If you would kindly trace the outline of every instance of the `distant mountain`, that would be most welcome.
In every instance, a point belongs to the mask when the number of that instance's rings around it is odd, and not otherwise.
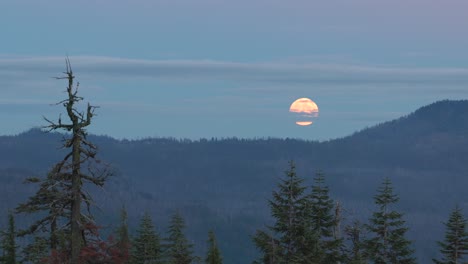
[[[204,253],[207,231],[214,227],[227,263],[249,263],[254,259],[256,252],[250,236],[270,220],[267,200],[290,160],[296,160],[299,175],[310,180],[315,172],[320,169],[325,172],[332,196],[341,201],[346,210],[345,215],[347,222],[356,219],[366,220],[373,209],[372,198],[383,177],[390,176],[401,198],[400,206],[411,228],[410,237],[416,244],[418,257],[421,263],[427,263],[435,254],[435,241],[442,238],[443,227],[441,222],[446,220],[449,210],[458,204],[468,212],[468,101],[446,101],[433,103],[421,108],[407,116],[366,129],[344,138],[322,142],[318,142],[290,139],[219,139],[190,141],[162,138],[152,138],[140,140],[117,140],[104,136],[90,136],[90,140],[99,146],[99,154],[101,159],[111,164],[115,171],[115,175],[103,190],[95,190],[98,205],[102,208],[99,214],[105,224],[115,224],[118,210],[124,203],[129,209],[130,223],[134,229],[138,219],[145,210],[150,211],[163,236],[169,215],[176,210],[180,211],[187,220],[190,238],[198,245],[197,250],[200,254]],[[55,133],[46,133],[34,129],[16,136],[0,136],[0,213],[12,208],[34,191],[34,186],[21,184],[25,177],[32,175],[43,176],[52,165],[63,157],[63,150],[59,149],[62,135]],[[5,223],[6,216],[0,219],[0,226]]]
[[[437,159],[441,156],[449,156],[466,157],[468,150],[461,145],[466,142],[468,134],[468,101],[446,101],[437,102],[419,109],[410,115],[363,130],[345,138],[328,142],[334,151],[338,150],[352,154],[352,165],[361,162],[370,163],[374,166],[401,166],[412,168],[455,169],[464,168],[465,160],[456,158],[451,159],[445,158]],[[385,155],[391,157],[391,161],[385,159]]]

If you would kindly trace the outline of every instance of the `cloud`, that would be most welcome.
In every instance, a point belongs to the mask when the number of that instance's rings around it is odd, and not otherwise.
[[[85,77],[142,78],[176,81],[180,80],[211,81],[271,82],[278,83],[329,83],[333,84],[374,83],[443,83],[453,84],[468,83],[468,68],[415,68],[388,66],[306,63],[278,63],[274,62],[256,63],[204,60],[146,60],[109,57],[83,56],[70,57],[74,71]],[[4,79],[18,78],[20,80],[42,76],[55,76],[64,70],[64,57],[5,57],[0,59],[0,75]]]
[[[45,105],[49,103],[43,100],[27,99],[7,99],[3,98],[1,99],[0,100],[0,105],[20,105],[18,106],[25,105]]]

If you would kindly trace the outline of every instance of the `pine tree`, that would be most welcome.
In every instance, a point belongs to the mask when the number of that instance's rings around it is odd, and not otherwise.
[[[375,203],[379,209],[375,212],[374,212],[367,227],[372,237],[366,241],[366,246],[369,258],[377,264],[396,263],[403,263],[408,264],[417,263],[413,255],[414,250],[411,247],[411,242],[405,238],[408,228],[405,227],[405,221],[402,219],[403,215],[395,210],[392,210],[392,206],[397,203],[399,199],[397,195],[393,193],[393,188],[390,181],[387,177],[381,186],[378,190],[378,194],[374,198]]]
[[[266,232],[261,230],[257,230],[255,236],[254,234],[253,240],[257,248],[262,252],[262,256],[258,260],[254,261],[254,264],[275,264],[284,263],[284,260],[282,258],[282,250],[280,247],[280,242],[271,235],[266,233]]]
[[[345,227],[345,231],[347,238],[350,243],[350,247],[347,251],[347,263],[352,264],[363,264],[367,263],[365,256],[364,249],[365,247],[362,235],[363,231],[362,225],[359,221],[355,221],[350,225]]]
[[[257,231],[253,238],[254,242],[263,255],[259,261],[263,263],[290,263],[295,262],[300,263],[311,257],[309,255],[311,243],[310,241],[313,236],[308,236],[309,234],[306,229],[307,224],[309,220],[308,210],[306,208],[308,202],[308,198],[304,191],[308,188],[303,185],[303,180],[297,176],[294,163],[291,161],[289,164],[289,170],[285,171],[285,178],[281,179],[278,185],[278,191],[273,191],[273,199],[269,201],[271,212],[275,222],[272,226],[268,228],[271,235],[264,231]]]
[[[213,231],[209,231],[208,236],[208,251],[206,259],[206,264],[223,264],[222,259],[220,251],[218,247],[214,232]]]
[[[116,231],[116,247],[119,252],[119,253],[123,258],[129,256],[130,243],[130,239],[128,229],[128,225],[127,221],[128,219],[127,212],[125,208],[126,207],[122,207],[121,212],[121,221],[120,225]]]
[[[142,218],[140,222],[139,227],[137,231],[137,235],[133,241],[132,245],[132,249],[131,264],[157,264],[162,263],[162,258],[160,240],[159,236],[155,230],[151,217],[149,213],[145,213]]]
[[[8,226],[7,231],[1,233],[1,245],[3,250],[3,254],[1,258],[0,259],[1,263],[6,264],[15,264],[17,263],[17,259],[16,255],[17,255],[16,234],[15,222],[14,217],[12,213],[9,213],[8,218]]]
[[[34,236],[33,241],[33,242],[24,247],[22,251],[22,262],[25,263],[41,264],[44,263],[44,260],[47,259],[49,250],[49,243],[47,239],[43,237],[39,236]]]
[[[166,248],[167,246],[168,262],[171,264],[189,264],[197,258],[193,256],[193,244],[189,243],[189,242],[184,233],[185,225],[185,221],[179,213],[175,213],[172,217],[170,222]]]
[[[316,259],[321,259],[319,263],[337,263],[343,260],[343,241],[338,235],[340,216],[340,208],[336,207],[338,213],[334,214],[335,205],[333,201],[329,196],[329,188],[325,184],[324,174],[321,172],[317,172],[314,178],[314,183],[312,187],[312,191],[310,196],[309,207],[311,217],[310,227],[318,239],[318,248],[316,251]]]
[[[44,118],[49,124],[44,127],[51,131],[60,130],[71,133],[69,138],[64,140],[63,148],[69,151],[62,160],[55,165],[45,179],[31,178],[29,182],[40,183],[40,187],[34,196],[30,197],[28,202],[17,207],[17,213],[41,213],[41,218],[20,234],[33,234],[46,231],[51,234],[49,240],[51,252],[55,255],[63,255],[70,260],[70,264],[78,264],[80,260],[80,254],[88,239],[93,240],[96,235],[96,225],[90,210],[92,198],[84,188],[87,183],[100,187],[104,185],[105,181],[110,174],[105,166],[96,159],[97,147],[88,140],[86,129],[91,123],[96,108],[88,103],[83,112],[76,107],[78,103],[84,99],[78,95],[79,82],[76,86],[74,82],[75,77],[73,73],[69,59],[67,57],[65,76],[56,78],[68,80],[66,91],[67,97],[57,104],[65,108],[69,121],[63,123],[60,115],[57,122]],[[64,238],[63,248],[57,250],[60,238]]]
[[[444,242],[438,242],[442,256],[443,256],[441,260],[433,259],[434,263],[441,264],[459,264],[463,263],[464,255],[468,255],[468,233],[466,228],[467,222],[462,213],[462,210],[457,205],[454,210],[450,214],[448,222],[445,224],[446,230]]]

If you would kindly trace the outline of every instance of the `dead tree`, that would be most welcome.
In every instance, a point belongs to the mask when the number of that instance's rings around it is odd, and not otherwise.
[[[80,260],[80,252],[86,245],[88,237],[96,232],[89,231],[91,226],[96,226],[91,213],[92,198],[83,186],[88,183],[102,188],[109,174],[107,166],[101,164],[96,158],[97,150],[96,146],[87,140],[87,133],[86,129],[91,123],[96,108],[88,103],[84,111],[80,112],[77,108],[77,104],[84,99],[78,95],[79,82],[74,86],[74,76],[69,59],[67,57],[65,76],[55,78],[68,80],[68,85],[66,89],[67,98],[56,104],[64,106],[69,121],[63,122],[60,115],[57,122],[44,118],[49,124],[44,127],[51,131],[62,131],[66,132],[63,145],[67,152],[64,158],[55,165],[45,180],[31,179],[29,181],[41,181],[41,187],[35,196],[31,197],[28,202],[19,206],[17,211],[29,213],[48,210],[48,215],[29,228],[24,233],[33,233],[40,229],[49,229],[51,250],[55,250],[57,246],[57,233],[65,234],[66,249],[70,264],[78,264]],[[63,226],[58,226],[61,219],[65,220]]]

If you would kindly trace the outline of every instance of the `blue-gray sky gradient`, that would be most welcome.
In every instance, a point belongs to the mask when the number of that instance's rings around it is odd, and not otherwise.
[[[1,42],[0,47],[0,119],[5,124],[0,130],[0,134],[14,134],[44,123],[40,116],[56,117],[61,109],[50,105],[62,98],[65,83],[49,78],[60,74],[64,68],[64,56],[69,54],[85,99],[101,107],[91,132],[129,138],[152,136],[189,137],[296,137],[321,140],[344,136],[362,128],[406,114],[421,106],[437,100],[468,98],[468,19],[464,11],[468,10],[468,1],[375,1],[367,0],[345,1],[246,1],[182,0],[160,1],[112,1],[108,0],[71,2],[51,1],[14,1],[0,3]],[[320,116],[314,125],[307,128],[295,126],[287,110],[290,103],[300,97],[309,97],[319,104]]]

